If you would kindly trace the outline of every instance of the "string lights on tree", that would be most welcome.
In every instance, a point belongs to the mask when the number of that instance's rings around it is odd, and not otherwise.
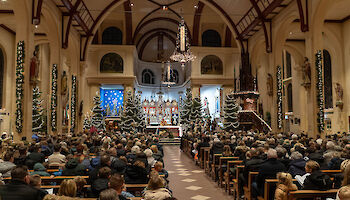
[[[281,66],[277,66],[276,81],[277,79],[277,125],[280,130],[282,127],[282,120],[283,116],[282,109],[282,73]]]
[[[77,90],[77,80],[76,76],[72,75],[72,88],[71,105],[71,132],[73,133],[75,129],[76,121],[76,106],[77,98],[76,100]]]
[[[25,56],[24,45],[24,41],[19,41],[17,45],[17,51],[16,70],[16,120],[15,125],[16,123],[16,129],[18,133],[22,133],[23,129],[23,97],[24,71],[24,60]]]
[[[51,89],[52,90],[51,93],[51,129],[52,131],[56,131],[57,129],[57,76],[58,73],[57,68],[57,64],[53,64],[52,72]]]
[[[322,56],[322,51],[318,50],[316,54],[316,63],[315,61],[316,67],[317,78],[316,83],[316,87],[318,111],[318,115],[317,119],[318,127],[320,133],[324,131],[324,96],[323,92],[324,88],[323,77]]]

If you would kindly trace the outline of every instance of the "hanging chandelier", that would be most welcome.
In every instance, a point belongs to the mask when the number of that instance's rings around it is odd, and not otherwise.
[[[185,25],[184,19],[182,18],[178,28],[179,33],[177,35],[176,47],[174,52],[170,57],[172,60],[176,62],[180,62],[183,69],[184,69],[186,63],[192,61],[196,58],[192,53],[190,50],[190,44],[187,35],[187,29]]]

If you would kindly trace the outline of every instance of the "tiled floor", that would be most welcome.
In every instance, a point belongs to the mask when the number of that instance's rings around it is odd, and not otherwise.
[[[169,182],[170,188],[173,192],[174,197],[180,200],[232,200],[233,196],[225,194],[224,190],[219,188],[216,183],[211,180],[204,172],[204,171],[194,164],[194,161],[192,160],[186,155],[180,151],[179,146],[164,146],[164,155],[165,168],[169,173]]]

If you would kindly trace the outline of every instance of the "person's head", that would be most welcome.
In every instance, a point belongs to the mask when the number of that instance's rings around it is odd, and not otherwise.
[[[35,144],[33,148],[33,152],[37,152],[37,153],[41,152],[41,148],[40,144]]]
[[[136,160],[133,165],[138,167],[145,168],[145,163],[139,160]]]
[[[134,145],[131,149],[131,153],[134,154],[140,153],[140,147],[135,145],[135,147]]]
[[[23,146],[19,147],[19,154],[23,156],[26,156],[27,152],[27,147]]]
[[[278,156],[277,155],[277,151],[274,149],[269,149],[267,152],[267,157],[268,159],[277,158]]]
[[[108,154],[111,156],[116,157],[117,155],[117,149],[113,147],[114,148],[110,148],[108,151]]]
[[[320,169],[320,167],[319,163],[315,162],[317,161],[310,160],[306,162],[305,168],[305,172],[310,173],[311,173]]]
[[[100,193],[99,198],[99,200],[119,200],[119,199],[118,195],[114,189],[107,189],[105,190],[104,190]]]
[[[12,162],[14,161],[14,153],[11,151],[7,151],[5,155],[3,160],[5,161]]]
[[[110,179],[109,182],[109,188],[114,189],[118,194],[122,194],[121,193],[124,188],[124,178],[119,174],[113,174]]]
[[[72,179],[65,179],[61,184],[58,191],[58,195],[63,196],[75,197],[76,195],[77,189],[76,182]]]
[[[102,167],[101,169],[100,167],[98,174],[99,178],[105,178],[105,179],[110,177],[111,173],[111,169],[108,167]]]
[[[161,177],[157,174],[159,173],[152,173],[151,177],[150,175],[150,180],[149,180],[147,188],[150,190],[156,190],[160,188],[163,188],[165,185],[165,180]]]
[[[346,168],[345,169],[343,174],[344,176],[342,184],[343,186],[350,185],[350,164],[347,164]]]
[[[154,169],[158,172],[162,170],[163,168],[163,163],[159,161],[157,161],[154,166]]]
[[[28,174],[28,168],[25,166],[21,166],[19,165],[15,167],[11,170],[11,179],[13,180],[22,181],[28,184],[30,183],[30,182]]]
[[[30,183],[28,184],[36,188],[40,189],[41,183],[41,179],[40,175],[37,174],[29,176]]]
[[[303,157],[303,155],[297,151],[293,152],[292,151],[291,158],[292,160],[296,160],[304,158]]]
[[[329,150],[333,150],[335,147],[335,145],[333,141],[328,141],[326,144],[326,149]]]
[[[83,188],[87,183],[86,179],[85,179],[80,176],[78,176],[73,179],[75,182],[77,187],[77,191],[78,190],[84,189]]]
[[[144,153],[148,158],[151,157],[152,157],[153,153],[151,149],[146,149],[144,152]]]
[[[55,144],[54,147],[54,152],[60,152],[61,150],[61,145],[59,144]]]
[[[277,175],[277,177],[279,184],[283,184],[284,185],[289,186],[293,184],[292,179],[292,178],[291,174],[283,172],[279,172]]]
[[[109,155],[105,154],[101,156],[100,160],[101,166],[110,166],[111,164],[111,159]]]
[[[154,154],[158,153],[158,149],[156,145],[152,145],[150,148]]]

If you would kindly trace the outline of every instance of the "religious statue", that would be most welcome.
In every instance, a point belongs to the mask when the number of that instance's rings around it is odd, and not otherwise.
[[[31,58],[30,65],[30,81],[32,84],[36,84],[39,79],[39,66],[40,62],[38,57],[39,49],[40,48],[36,47],[34,52],[33,53],[33,57]]]
[[[306,56],[304,59],[304,62],[301,68],[302,70],[303,79],[304,83],[302,84],[310,84],[311,82],[311,66],[308,58]]]
[[[63,71],[63,74],[61,80],[61,95],[66,95],[67,91],[67,76],[65,71]]]
[[[271,74],[269,73],[268,72],[266,84],[267,86],[267,92],[269,96],[272,96],[273,94],[273,78]]]
[[[342,102],[343,96],[343,90],[342,86],[338,83],[336,83],[335,92],[336,90],[336,96],[337,102]]]

